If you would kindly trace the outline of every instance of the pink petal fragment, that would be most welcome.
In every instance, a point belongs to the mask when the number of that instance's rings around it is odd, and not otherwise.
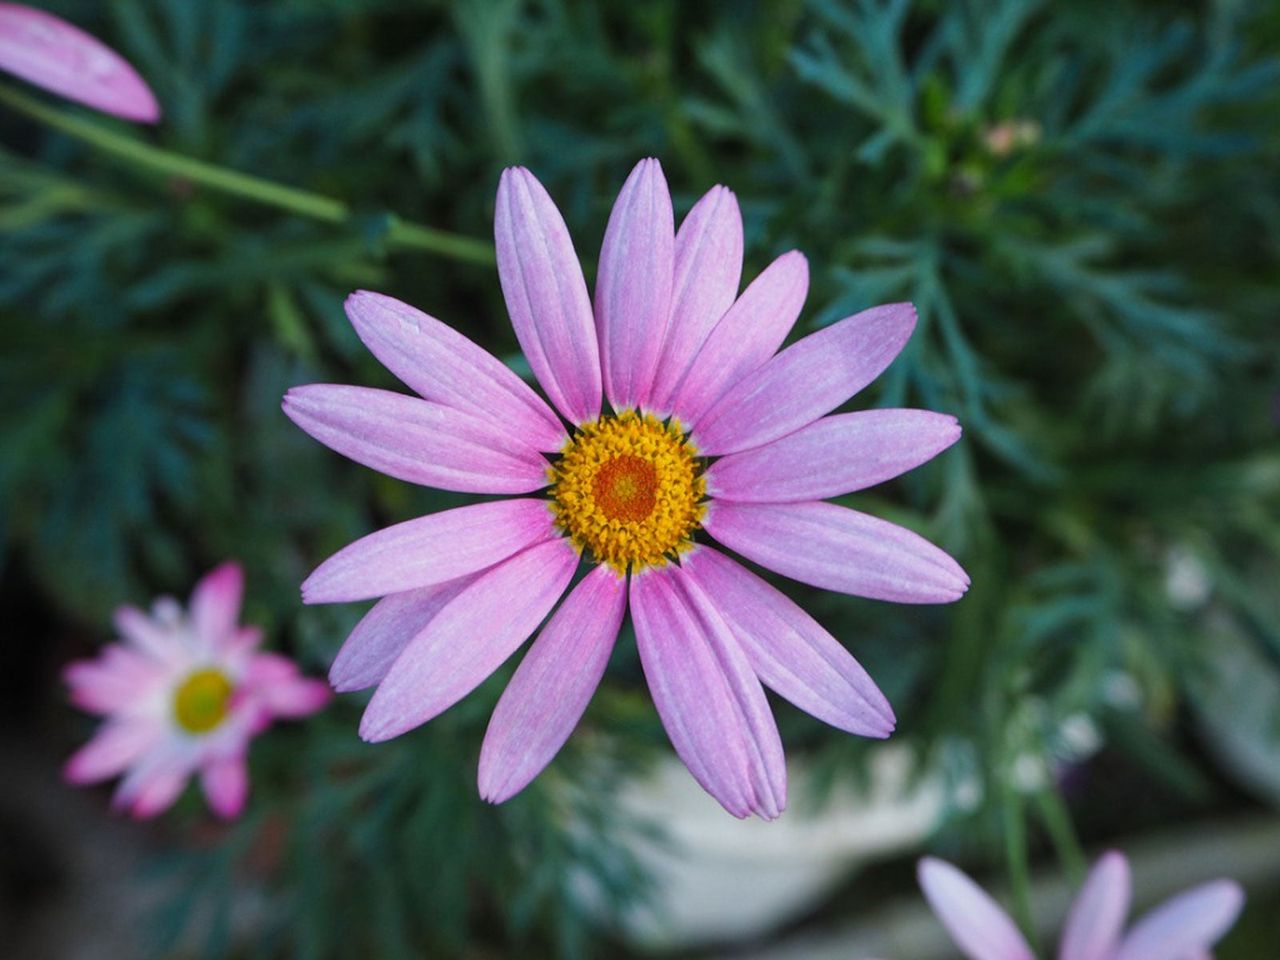
[[[712,464],[705,475],[708,495],[741,502],[774,503],[821,500],[879,484],[927,462],[958,439],[962,431],[954,417],[922,410],[884,409],[827,416],[764,446],[723,457]]]
[[[96,38],[55,16],[21,4],[0,3],[0,68],[45,89],[103,112],[133,121],[156,123],[160,117],[160,108],[152,91],[127,61]]]
[[[174,658],[182,653],[182,645],[175,641],[172,631],[157,623],[143,611],[130,605],[124,605],[116,609],[113,615],[113,624],[123,640],[137,650],[160,663],[172,662]]]
[[[198,582],[193,590],[190,602],[190,616],[196,635],[212,648],[218,648],[224,641],[232,639],[240,613],[243,598],[244,580],[243,570],[238,563],[228,562],[217,567]]]
[[[240,755],[217,758],[208,762],[201,771],[201,785],[209,806],[217,816],[223,819],[234,819],[242,813],[247,799],[249,782],[246,756]]]
[[[263,638],[263,632],[260,627],[240,625],[236,627],[232,632],[223,642],[221,654],[224,661],[229,666],[245,664],[249,660],[262,644]]]
[[[328,603],[361,600],[438,584],[475,573],[555,535],[554,517],[545,500],[520,498],[487,502],[442,511],[397,524],[356,540],[320,565],[301,585],[305,603]]]
[[[160,663],[135,649],[118,644],[110,644],[103,649],[97,658],[72,662],[64,668],[63,678],[70,688],[70,700],[81,709],[100,714],[126,712],[159,684],[165,682],[166,670]]]
[[[760,683],[720,615],[698,587],[683,576],[678,566],[645,570],[632,576],[630,597],[639,653],[650,692],[673,747],[699,784],[733,815],[742,818],[754,813],[765,819],[775,819],[786,805],[786,775],[781,742]]]
[[[914,532],[875,517],[829,503],[765,504],[740,504],[727,501],[711,501],[703,527],[720,542],[749,559],[787,577],[822,588],[869,598],[904,603],[940,603],[955,601],[967,591],[970,578],[950,556]]]
[[[164,770],[155,773],[139,785],[136,795],[128,807],[129,814],[137,819],[148,819],[166,811],[173,805],[187,784],[188,773],[172,770]]]
[[[758,676],[765,684],[809,714],[850,733],[877,738],[887,737],[894,730],[895,718],[888,701],[865,670],[841,644],[789,598],[733,560],[710,547],[698,547],[681,561],[687,574],[713,600]]]
[[[717,185],[699,200],[684,219],[675,237],[674,268],[670,317],[649,401],[649,409],[661,415],[669,413],[674,392],[683,380],[696,355],[713,328],[734,302],[741,279],[743,259],[743,225],[737,199],[727,187]]]
[[[481,493],[528,493],[548,485],[546,459],[515,435],[458,409],[392,392],[355,386],[316,384],[291,389],[284,398],[283,411],[303,430],[332,449],[360,463],[401,480],[448,490]]]
[[[163,732],[158,724],[137,720],[117,720],[106,721],[88,742],[70,757],[63,767],[63,778],[74,784],[85,784],[101,781],[118,775],[145,754],[147,750],[159,740]]]
[[[1197,887],[1177,895],[1144,916],[1130,931],[1114,956],[1114,960],[1177,960],[1194,955],[1197,950],[1206,951],[1232,928],[1243,906],[1245,896],[1239,885],[1229,880],[1218,880]]]
[[[334,689],[340,692],[348,692],[368,688],[381,682],[394,662],[413,638],[423,630],[439,611],[476,578],[472,575],[435,585],[385,596],[358,623],[339,651],[332,665],[329,677]]]
[[[748,287],[714,326],[689,366],[682,381],[674,388],[670,409],[686,428],[699,422],[709,408],[731,387],[766,363],[780,347],[799,315],[807,295],[809,279],[807,261],[798,251],[791,251],[775,259]]]
[[[172,806],[184,788],[192,770],[191,759],[162,746],[151,752],[132,768],[119,784],[112,799],[113,809],[126,811],[136,818],[143,819],[157,815]]]
[[[568,438],[562,422],[540,397],[505,364],[456,330],[438,320],[392,297],[360,290],[346,298],[346,312],[362,341],[389,370],[424,398],[455,407],[494,424],[545,452],[559,451]]]
[[[503,171],[495,207],[495,235],[499,277],[515,333],[538,381],[562,415],[577,426],[600,415],[601,373],[595,326],[585,281],[564,220],[544,188],[528,170],[516,167]]]
[[[522,790],[551,762],[577,725],[603,675],[626,610],[626,582],[605,565],[599,565],[577,585],[538,635],[501,697],[490,720],[480,756],[478,780],[481,797],[499,804]]]
[[[312,714],[326,705],[332,697],[332,691],[326,682],[301,675],[298,666],[293,660],[277,653],[261,653],[254,656],[241,684],[251,690],[254,698],[271,716],[292,719],[300,718]]]
[[[933,911],[948,931],[955,944],[969,960],[1035,960],[1033,952],[1022,935],[1007,915],[986,892],[958,868],[942,860],[926,857],[920,861],[918,868],[919,883]]]
[[[595,318],[600,347],[605,394],[616,411],[647,406],[670,315],[674,249],[674,221],[669,191],[658,160],[649,157],[637,163],[616,199],[603,239],[595,292]]]
[[[1129,866],[1123,854],[1112,851],[1103,855],[1094,866],[1071,907],[1063,932],[1058,960],[1112,960],[1129,909],[1131,888]]]
[[[429,720],[450,707],[487,678],[530,636],[566,589],[580,557],[567,540],[557,538],[529,548],[479,576],[442,609],[408,645],[392,665],[365,712],[360,727],[360,737],[372,742],[387,740]]]
[[[702,455],[722,455],[757,447],[795,431],[838,407],[877,377],[903,349],[914,328],[917,316],[913,305],[903,303],[872,308],[804,337],[737,383],[721,397],[698,422],[692,438]]]

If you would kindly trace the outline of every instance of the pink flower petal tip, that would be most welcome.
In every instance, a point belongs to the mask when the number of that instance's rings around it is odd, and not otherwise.
[[[130,64],[114,51],[86,32],[49,13],[22,4],[0,3],[0,68],[44,89],[108,114],[136,122],[155,123],[161,118],[160,107],[152,91]]]

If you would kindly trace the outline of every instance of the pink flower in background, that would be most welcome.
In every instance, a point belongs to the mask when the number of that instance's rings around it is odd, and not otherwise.
[[[160,109],[152,91],[126,60],[89,34],[51,14],[20,4],[0,3],[0,68],[40,87],[103,112],[131,120],[152,123],[159,121]]]
[[[843,646],[791,600],[722,551],[694,540],[702,532],[752,561],[806,584],[905,604],[947,602],[961,597],[970,581],[953,559],[912,531],[822,500],[883,482],[928,460],[959,438],[954,417],[917,410],[877,410],[826,416],[884,371],[912,334],[916,311],[908,304],[874,307],[779,349],[799,315],[808,287],[807,261],[794,250],[778,258],[739,295],[744,236],[736,197],[720,185],[705,194],[675,231],[670,196],[657,160],[637,164],[617,199],[604,237],[593,306],[566,225],[543,186],[523,167],[505,170],[497,194],[495,227],[499,276],[517,338],[553,409],[499,360],[438,320],[385,295],[358,291],[345,304],[357,333],[376,357],[423,398],[354,386],[310,385],[288,391],[283,409],[302,429],[340,453],[398,479],[456,491],[513,496],[410,520],[364,537],[323,563],[302,586],[308,604],[383,598],[359,623],[336,658],[329,678],[340,692],[378,686],[360,725],[365,740],[383,741],[428,721],[461,699],[512,655],[565,596],[532,645],[493,712],[480,757],[479,792],[496,803],[515,795],[541,771],[566,741],[599,683],[629,604],[645,676],[672,744],[699,783],[735,816],[777,817],[787,801],[783,749],[761,682],[806,711],[850,733],[885,738],[895,726],[891,708],[875,684]],[[594,568],[569,589],[583,556]]]
[[[242,812],[248,789],[246,755],[250,740],[277,718],[298,718],[314,713],[327,703],[332,693],[323,681],[304,678],[291,660],[277,654],[259,652],[261,630],[238,625],[244,580],[240,566],[227,562],[197,583],[187,611],[171,598],[157,599],[150,615],[129,605],[118,609],[114,620],[123,642],[108,645],[97,658],[71,663],[64,673],[75,705],[106,718],[91,740],[68,760],[63,772],[68,781],[78,784],[92,783],[123,774],[113,804],[140,818],[156,815],[172,805],[192,775],[199,773],[206,798],[216,814],[230,819]]]
[[[1179,894],[1146,914],[1125,934],[1123,930],[1132,893],[1127,859],[1118,852],[1108,852],[1097,861],[1071,907],[1060,942],[1057,960],[1207,960],[1210,948],[1233,926],[1245,900],[1240,886],[1229,879],[1213,881]],[[968,960],[1034,960],[1035,955],[1011,919],[973,880],[948,862],[926,857],[919,865],[919,880],[930,905]]]

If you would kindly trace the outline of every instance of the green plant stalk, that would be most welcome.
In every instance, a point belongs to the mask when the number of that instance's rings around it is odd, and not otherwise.
[[[1002,811],[1006,856],[1013,906],[1013,917],[1029,942],[1034,942],[1035,931],[1030,895],[1031,890],[1025,820],[1022,798],[1014,784],[1006,783],[1003,788]]]
[[[1083,882],[1087,868],[1087,861],[1072,822],[1069,810],[1055,787],[1051,785],[1037,792],[1036,803],[1040,817],[1043,822],[1060,860],[1071,879],[1073,886],[1077,887]]]
[[[323,195],[290,187],[146,144],[134,138],[53,108],[7,85],[0,84],[0,102],[37,121],[138,167],[187,180],[221,192],[326,222],[343,224],[352,221],[353,211],[346,203]],[[392,215],[387,228],[386,239],[391,245],[428,251],[457,260],[491,265],[496,257],[492,245],[472,238],[405,221]]]

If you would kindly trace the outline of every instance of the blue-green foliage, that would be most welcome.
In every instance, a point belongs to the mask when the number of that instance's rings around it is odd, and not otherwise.
[[[359,611],[300,608],[295,587],[317,561],[373,527],[464,501],[382,478],[318,447],[283,420],[278,399],[289,385],[317,380],[391,386],[342,317],[343,296],[359,286],[394,294],[451,323],[505,359],[517,354],[493,269],[388,247],[387,213],[486,238],[500,168],[528,164],[556,197],[590,269],[614,192],[639,156],[661,157],[680,213],[716,181],[736,190],[747,222],[748,277],[792,246],[809,255],[813,285],[799,334],[881,301],[912,299],[921,323],[905,353],[859,404],[916,405],[957,414],[966,439],[931,466],[848,502],[927,532],[959,557],[974,578],[970,596],[951,609],[902,608],[795,588],[792,592],[855,651],[893,698],[903,734],[946,769],[984,782],[973,823],[996,835],[1017,757],[1059,757],[1062,720],[1092,716],[1127,768],[1177,805],[1216,803],[1215,777],[1168,732],[1202,665],[1208,619],[1229,618],[1280,666],[1280,638],[1268,606],[1280,543],[1278,192],[1279,16],[1270,5],[917,1],[591,4],[554,0],[67,3],[50,4],[123,50],[155,87],[167,114],[154,136],[168,148],[344,200],[360,213],[348,226],[311,222],[123,165],[0,112],[0,525],[5,562],[28,568],[63,614],[103,629],[114,602],[185,590],[200,572],[233,555],[249,567],[249,615],[313,670],[323,670]],[[599,919],[643,893],[612,794],[664,742],[627,641],[566,755],[524,795],[495,810],[474,796],[474,761],[500,678],[428,727],[373,749],[356,741],[357,696],[304,730],[283,731],[256,749],[254,812],[215,853],[184,852],[163,868],[185,883],[161,932],[217,956],[232,948],[228,894],[247,873],[283,908],[249,956],[453,956],[469,941],[584,957],[599,945]],[[858,773],[859,744],[779,704],[786,742],[827,782]],[[1190,555],[1211,584],[1193,609],[1170,602],[1169,566]],[[1076,810],[1084,833],[1133,825],[1082,797]]]

